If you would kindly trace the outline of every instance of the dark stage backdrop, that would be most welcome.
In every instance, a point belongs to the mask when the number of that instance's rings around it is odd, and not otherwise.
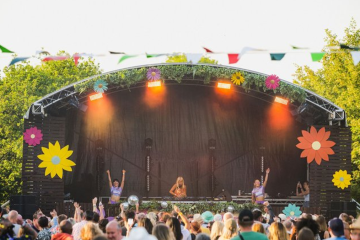
[[[216,161],[216,191],[227,190],[234,196],[241,190],[247,193],[251,192],[254,180],[261,178],[261,159],[264,158],[264,170],[270,166],[271,172],[266,190],[272,198],[280,194],[287,196],[295,191],[296,182],[306,180],[307,170],[306,159],[300,159],[300,151],[294,146],[298,143],[297,138],[306,127],[295,121],[287,110],[282,108],[283,113],[274,115],[271,104],[244,94],[235,93],[231,96],[218,93],[216,89],[202,86],[168,85],[165,92],[153,93],[147,88],[139,88],[110,94],[104,99],[87,103],[89,107],[86,113],[76,110],[67,111],[67,123],[66,142],[74,152],[72,158],[77,164],[72,172],[65,175],[65,192],[70,192],[76,201],[88,201],[95,196],[110,196],[105,170],[110,169],[112,177],[121,179],[121,169],[127,170],[123,196],[127,196],[135,192],[146,197],[145,166],[145,139],[150,137],[153,141],[151,152],[151,190],[148,196],[170,196],[169,191],[178,176],[183,176],[188,190],[188,196],[212,196],[210,180],[210,153],[208,145],[209,139],[216,139],[215,157]],[[103,151],[96,150],[98,138],[103,142]]]

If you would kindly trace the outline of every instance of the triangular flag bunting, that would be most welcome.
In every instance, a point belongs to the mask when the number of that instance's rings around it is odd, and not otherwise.
[[[36,51],[36,54],[42,54],[49,55],[51,54],[47,51],[43,50],[40,50]]]
[[[312,61],[316,62],[321,60],[325,54],[324,52],[320,52],[318,53],[311,53]]]
[[[213,53],[213,51],[212,51],[207,48],[203,47],[204,50],[208,53]]]
[[[125,55],[120,58],[118,63],[120,63],[125,60],[129,58],[135,57],[138,55]]]
[[[285,55],[285,53],[270,53],[271,60],[274,61],[279,61],[283,59]]]
[[[360,47],[349,46],[344,44],[340,44],[340,48],[343,49],[359,50],[360,50]]]
[[[24,61],[30,58],[31,57],[17,57],[13,59],[12,60],[9,65],[10,66],[18,62]]]
[[[50,61],[54,61],[65,60],[69,58],[68,56],[51,56],[47,57],[44,57],[46,58],[42,59],[43,62]]]
[[[186,53],[187,62],[191,62],[191,63],[195,64],[199,62],[203,55],[204,54],[194,54],[190,53],[188,54]]]
[[[13,53],[13,52],[4,47],[0,45],[0,48],[1,52],[6,53]]]
[[[229,64],[234,64],[238,62],[239,60],[240,54],[228,54],[229,62]]]
[[[80,54],[76,53],[73,55],[75,65],[77,66],[78,65],[78,61],[81,56]]]
[[[146,56],[147,58],[151,58],[163,56],[167,55],[165,54],[147,54],[146,52]]]
[[[360,52],[354,51],[351,52],[351,53],[355,67],[360,61]]]
[[[298,50],[301,49],[309,49],[305,47],[300,47],[292,45],[291,44],[292,49]]]
[[[110,54],[126,54],[123,52],[121,52],[109,51]]]

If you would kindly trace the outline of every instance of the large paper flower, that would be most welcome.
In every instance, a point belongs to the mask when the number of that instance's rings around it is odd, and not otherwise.
[[[71,156],[73,152],[68,150],[68,145],[63,148],[60,148],[60,145],[58,141],[56,141],[55,145],[54,145],[49,142],[49,148],[42,147],[42,150],[43,154],[37,156],[37,157],[44,162],[40,163],[39,168],[46,168],[45,175],[46,176],[50,174],[52,178],[57,174],[61,179],[63,175],[63,170],[69,171],[73,171],[72,170],[71,166],[75,166],[76,164],[72,161],[68,159],[67,158]]]
[[[104,93],[104,90],[105,92],[108,88],[107,87],[108,83],[103,80],[97,80],[94,85],[94,91],[100,93]]]
[[[340,171],[336,171],[334,175],[333,173],[333,178],[332,182],[334,183],[334,187],[335,186],[342,189],[346,188],[350,185],[350,181],[352,180],[350,173],[349,175],[346,170],[338,170]]]
[[[279,87],[279,84],[280,80],[278,76],[274,75],[271,75],[267,77],[265,81],[265,84],[268,89],[275,89]]]
[[[41,130],[37,129],[37,127],[33,127],[31,128],[26,130],[23,134],[25,142],[29,144],[31,147],[31,145],[34,146],[38,145],[43,138],[43,133],[42,135]]]
[[[282,212],[288,217],[300,217],[300,216],[302,213],[302,211],[300,211],[300,207],[295,206],[297,205],[292,204],[288,204],[287,208],[286,206],[285,208]]]
[[[319,132],[316,131],[315,127],[311,126],[310,133],[306,131],[302,130],[303,137],[297,137],[300,143],[295,146],[301,149],[305,149],[302,152],[300,157],[304,158],[307,157],[307,162],[310,163],[315,159],[316,163],[320,166],[321,160],[329,161],[328,155],[334,154],[334,151],[330,148],[336,144],[332,141],[327,141],[330,136],[330,131],[326,132],[324,127],[319,130]]]
[[[233,74],[231,78],[231,80],[235,85],[239,85],[243,83],[245,80],[241,73],[239,72],[237,72]]]
[[[147,75],[147,79],[150,80],[158,80],[160,79],[160,75],[161,73],[159,69],[155,68],[150,68],[149,70],[148,68]]]

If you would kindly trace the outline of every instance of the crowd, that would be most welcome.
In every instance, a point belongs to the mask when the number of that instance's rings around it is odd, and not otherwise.
[[[33,219],[25,219],[15,210],[0,209],[0,240],[8,239],[39,240],[145,240],[247,240],[315,240],[328,239],[332,240],[343,239],[360,240],[360,218],[356,220],[344,213],[337,218],[332,219],[327,223],[324,217],[320,215],[303,214],[298,218],[287,217],[283,214],[275,215],[269,203],[265,202],[265,213],[259,209],[247,210],[241,210],[237,218],[230,212],[223,214],[214,214],[208,211],[202,213],[186,216],[175,204],[172,212],[147,213],[139,212],[138,204],[135,211],[125,210],[121,204],[121,214],[115,218],[109,217],[105,219],[104,210],[102,204],[97,205],[97,200],[93,199],[93,210],[83,211],[77,203],[74,204],[75,212],[73,217],[69,217],[63,214],[59,215],[54,209],[47,217],[40,209],[33,214]]]

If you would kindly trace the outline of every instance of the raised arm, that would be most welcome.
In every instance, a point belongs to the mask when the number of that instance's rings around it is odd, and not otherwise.
[[[107,172],[109,184],[110,190],[112,187],[112,182],[110,174],[110,171],[109,170],[105,171]]]
[[[270,168],[269,167],[266,171],[265,182],[264,180],[263,187],[265,188],[267,184],[268,178],[270,172]]]
[[[124,170],[122,170],[123,175],[122,178],[121,186],[120,186],[122,190],[124,187],[125,175],[126,171]]]
[[[310,191],[309,187],[304,190],[302,187],[301,183],[300,186],[299,185],[301,192],[302,193],[298,193],[297,191],[297,196],[302,196],[306,195],[310,193]]]
[[[175,183],[171,189],[170,189],[169,193],[174,196],[176,196],[175,192],[176,186],[176,185]]]
[[[251,194],[252,200],[253,205],[255,202],[255,198],[256,200],[255,195],[252,191],[252,196]]]
[[[189,230],[190,228],[190,222],[188,220],[176,205],[174,205],[174,208],[173,206],[175,212],[178,213],[178,214],[180,217],[182,221],[185,225],[184,228]]]

